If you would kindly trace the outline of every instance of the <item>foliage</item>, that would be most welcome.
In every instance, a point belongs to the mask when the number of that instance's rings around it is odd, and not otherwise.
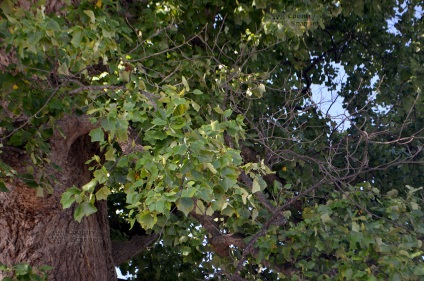
[[[11,273],[13,277],[8,277],[1,279],[4,281],[22,281],[26,280],[43,281],[48,280],[47,272],[52,269],[50,266],[42,266],[38,268],[31,267],[29,264],[25,263],[16,264],[11,267],[7,267],[6,265],[0,263],[0,270],[9,273]]]
[[[197,252],[198,257],[193,257],[193,253],[188,254],[186,253],[181,254],[180,251],[176,250],[172,247],[166,247],[158,243],[157,245],[145,252],[141,255],[131,261],[131,264],[125,264],[120,266],[120,269],[124,275],[129,274],[136,280],[186,280],[203,280],[207,277],[207,273],[206,269],[200,268],[195,261],[200,260],[204,254],[198,251]]]
[[[254,280],[419,280],[424,277],[423,254],[423,154],[423,20],[418,1],[295,1],[256,0],[252,1],[114,1],[110,0],[82,1],[77,5],[68,5],[49,11],[41,3],[26,11],[11,0],[1,1],[0,44],[10,62],[1,64],[0,136],[2,146],[22,148],[32,161],[27,174],[19,174],[4,162],[0,162],[0,191],[6,191],[6,184],[11,177],[18,177],[41,194],[52,192],[55,183],[45,167],[61,168],[49,159],[51,137],[62,130],[56,123],[70,115],[87,116],[95,127],[89,135],[102,151],[87,161],[93,176],[86,185],[70,187],[62,196],[63,208],[77,205],[74,216],[77,221],[96,212],[96,201],[108,199],[113,238],[128,239],[134,234],[161,233],[160,241],[153,247],[120,267],[140,279],[165,280],[163,274],[173,280],[213,279]],[[343,99],[346,116],[338,123],[315,100],[312,84],[324,85]],[[341,83],[335,79],[339,70],[336,64],[343,66],[347,79]],[[228,245],[213,242],[229,234]],[[386,27],[395,17],[397,33]],[[225,246],[225,251],[217,250],[217,244]],[[154,269],[157,263],[168,266]]]

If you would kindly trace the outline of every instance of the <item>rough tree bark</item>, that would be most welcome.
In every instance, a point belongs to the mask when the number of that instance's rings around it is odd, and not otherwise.
[[[91,176],[85,163],[93,154],[96,150],[87,134],[93,127],[86,119],[72,116],[68,116],[61,121],[60,125],[65,137],[57,132],[50,141],[52,149],[49,159],[61,167],[61,171],[51,170],[43,171],[55,176],[56,181],[53,194],[37,198],[35,190],[26,186],[18,180],[11,181],[7,186],[10,192],[6,193],[0,193],[0,262],[9,266],[22,262],[28,263],[33,266],[49,265],[55,268],[49,272],[49,280],[116,280],[108,222],[106,202],[97,203],[98,213],[83,218],[80,224],[73,219],[74,208],[63,210],[60,201],[61,195],[65,189],[74,185],[80,187],[89,181]],[[15,149],[5,149],[1,159],[22,174],[29,162],[25,154],[21,153]],[[0,271],[0,280],[4,277]]]

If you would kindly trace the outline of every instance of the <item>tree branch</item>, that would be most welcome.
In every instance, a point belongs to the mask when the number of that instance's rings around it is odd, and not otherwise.
[[[160,234],[153,234],[145,236],[133,236],[130,240],[126,241],[112,241],[112,255],[115,265],[117,266],[127,261],[144,251],[159,238]]]
[[[191,213],[190,211],[191,216],[201,223],[202,227],[209,233],[208,241],[215,253],[221,256],[226,257],[230,257],[230,246],[233,245],[238,247],[243,248],[245,244],[243,239],[246,238],[240,234],[225,234],[221,232],[219,228],[219,224],[214,216],[210,216],[196,212],[197,203],[197,199],[194,199],[195,207]]]
[[[66,161],[66,156],[71,146],[77,138],[88,133],[99,125],[95,124],[92,124],[89,120],[88,116],[85,115],[81,116],[71,115],[67,115],[56,123],[57,130],[54,130],[54,134],[49,141],[52,147],[50,159],[55,163],[59,165],[64,164],[64,161]]]

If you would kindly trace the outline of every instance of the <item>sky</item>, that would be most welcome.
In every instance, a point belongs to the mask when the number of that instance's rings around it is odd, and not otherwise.
[[[339,128],[341,130],[345,130],[349,128],[350,124],[348,120],[349,116],[348,112],[342,107],[343,103],[343,98],[338,95],[339,90],[340,91],[342,83],[346,81],[347,76],[345,72],[343,67],[339,64],[333,64],[338,70],[338,74],[336,77],[337,85],[336,89],[332,91],[328,91],[328,89],[325,85],[313,84],[311,85],[312,95],[312,99],[324,115],[327,115],[334,121],[338,124],[343,123]]]

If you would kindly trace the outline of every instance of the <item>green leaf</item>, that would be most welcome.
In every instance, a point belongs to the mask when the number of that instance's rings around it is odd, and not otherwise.
[[[178,104],[175,108],[174,113],[173,111],[173,116],[179,116],[183,115],[186,111],[187,109],[187,105],[183,104]]]
[[[155,198],[147,198],[151,200],[146,200],[146,204],[147,204],[150,211],[155,211],[161,213],[163,213],[167,211],[170,206],[170,203],[166,202],[163,197],[158,199],[157,197]]]
[[[195,210],[196,214],[198,214],[202,215],[206,213],[206,210],[204,205],[202,201],[201,200],[197,200],[196,202],[196,206]]]
[[[250,215],[251,215],[250,211],[244,208],[240,209],[237,212],[238,216],[242,219],[245,220],[249,219]]]
[[[182,78],[182,82],[184,86],[186,91],[189,91],[190,89],[189,85],[185,77],[183,75]]]
[[[226,203],[223,205],[223,209],[221,210],[221,214],[225,216],[231,217],[235,212],[235,211],[234,207],[227,203]]]
[[[44,189],[40,186],[39,185],[36,189],[36,196],[38,197],[42,197],[40,198],[44,197]]]
[[[9,192],[9,188],[8,190],[3,180],[1,178],[0,180],[0,192]]]
[[[237,175],[227,175],[229,176],[224,176],[222,180],[220,182],[222,186],[225,190],[227,190],[231,188],[237,183],[238,179]]]
[[[4,271],[8,269],[7,265],[6,265],[2,263],[0,263],[0,271]]]
[[[290,190],[292,188],[292,184],[285,184],[284,187],[284,189]]]
[[[94,142],[100,142],[104,141],[104,133],[103,131],[101,127],[94,129],[90,131],[89,136],[91,137],[91,141]]]
[[[283,211],[282,213],[284,218],[289,219],[290,218],[292,214],[291,211]]]
[[[152,124],[159,126],[162,126],[167,125],[167,121],[160,118],[155,118],[152,122]]]
[[[414,271],[414,275],[419,276],[424,276],[424,265],[421,263],[420,263],[415,267]]]
[[[223,115],[224,113],[224,111],[218,106],[217,106],[213,108],[215,112],[217,112],[219,114]]]
[[[398,190],[394,189],[390,190],[388,193],[387,191],[387,196],[391,198],[396,198],[398,195]]]
[[[256,88],[252,90],[252,92],[256,97],[261,98],[265,92],[266,91],[265,86],[264,84],[260,83]]]
[[[121,127],[115,131],[116,139],[121,142],[126,142],[128,139],[128,127]]]
[[[71,188],[64,192],[60,201],[60,202],[65,210],[66,209],[70,207],[75,200],[75,195],[82,193],[80,192],[82,191],[75,187],[71,187]]]
[[[4,0],[0,1],[0,7],[5,15],[8,15],[13,14],[14,10],[14,5],[12,1],[10,0]],[[12,20],[11,22],[14,24],[15,24]],[[8,17],[9,21],[11,20]],[[15,22],[17,23],[16,19]]]
[[[31,268],[28,264],[24,263],[20,263],[13,266],[14,270],[15,270],[15,274],[19,276],[20,275],[27,275]]]
[[[116,118],[112,117],[108,117],[110,118],[101,118],[100,120],[100,124],[103,129],[107,131],[112,131],[116,130],[117,126],[117,122]]]
[[[225,118],[229,118],[233,112],[231,109],[228,109],[224,112],[223,117]]]
[[[103,187],[99,189],[96,193],[96,199],[99,200],[106,200],[109,194],[111,194],[111,193],[110,189],[106,186],[103,186]]]
[[[265,183],[261,176],[255,176],[253,180],[252,189],[252,193],[256,193],[256,192],[264,190],[266,187],[266,181]]]
[[[196,110],[198,113],[200,109],[200,107],[196,102],[192,101],[191,100],[191,104],[194,110]]]
[[[40,270],[44,272],[55,269],[51,266],[47,265],[43,265],[39,267]]]
[[[47,20],[46,25],[46,29],[50,30],[59,31],[61,30],[61,28],[57,21],[55,21],[55,20],[51,18]]]
[[[74,219],[79,222],[81,222],[81,221],[84,216],[88,216],[96,212],[97,212],[97,208],[92,204],[88,202],[82,202],[77,208],[74,213]]]
[[[201,90],[197,89],[196,88],[193,92],[193,94],[198,95],[203,95],[203,92]]]
[[[215,153],[209,150],[200,150],[198,157],[199,162],[204,163],[210,163],[214,160],[215,156]]]
[[[204,163],[204,164],[213,174],[217,174],[218,172],[211,163]]]
[[[157,222],[157,216],[148,211],[146,211],[142,213],[137,215],[136,218],[137,220],[144,229],[152,229],[153,227]]]
[[[177,208],[181,211],[187,216],[192,211],[194,207],[194,203],[192,198],[186,197],[182,197],[177,200],[176,203]]]
[[[84,191],[89,192],[93,192],[98,183],[98,180],[96,179],[92,179],[91,181],[84,185],[83,185],[81,189]]]
[[[261,189],[258,181],[256,177],[253,179],[252,192],[253,193],[255,193],[260,191]]]
[[[58,68],[58,73],[61,75],[69,76],[70,75],[67,63],[66,62],[62,62],[62,64],[61,62]]]
[[[36,181],[33,175],[28,173],[24,173],[26,174],[19,174],[18,177],[29,187],[33,188],[37,188],[39,185]]]
[[[351,226],[352,224],[352,231],[357,232],[361,231],[360,230],[360,228],[359,224],[354,221],[353,220]]]
[[[94,24],[96,19],[93,11],[89,10],[84,10],[84,12],[88,17],[89,15],[90,21],[93,25]]]
[[[188,183],[186,188],[181,192],[181,196],[184,197],[188,197],[192,198],[197,191],[197,186],[193,186],[194,182],[192,181]]]
[[[113,147],[109,147],[109,148],[104,155],[106,161],[115,161],[116,157],[115,156],[115,149]]]
[[[325,214],[321,215],[321,219],[324,224],[331,222],[332,220],[328,213],[323,213]]]
[[[71,44],[75,47],[79,47],[79,46],[81,42],[82,36],[82,32],[79,30],[77,30],[72,33],[72,37]]]
[[[226,152],[230,155],[231,155],[232,161],[234,165],[241,165],[243,161],[242,156],[241,158],[240,152],[239,150],[235,150],[231,149]]]
[[[140,202],[141,198],[142,198],[142,194],[134,192],[130,192],[132,193],[128,193],[126,199],[126,203],[131,204],[129,205],[134,205]]]
[[[404,250],[399,250],[399,252],[398,253],[403,256],[405,256],[409,258],[410,256],[408,252]]]

